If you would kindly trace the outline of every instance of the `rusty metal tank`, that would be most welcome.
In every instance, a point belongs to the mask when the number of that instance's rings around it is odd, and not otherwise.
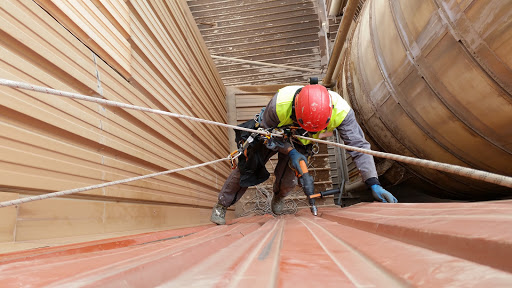
[[[337,88],[349,100],[374,148],[393,153],[459,165],[512,176],[512,1],[502,0],[367,0],[355,24],[341,59],[342,69],[338,75]],[[479,200],[512,196],[510,189],[429,169],[401,164],[394,167],[403,167],[430,187],[427,192],[445,198]]]

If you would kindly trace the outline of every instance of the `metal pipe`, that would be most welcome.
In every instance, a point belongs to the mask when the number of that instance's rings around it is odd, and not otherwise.
[[[359,182],[354,182],[346,185],[346,192],[349,193],[353,193],[360,192],[368,190],[368,188],[366,184],[362,181],[357,181]]]
[[[329,8],[328,16],[337,16],[343,1],[344,0],[333,0]]]
[[[332,77],[341,53],[340,53],[343,47],[351,25],[360,0],[349,0],[346,9],[339,27],[335,43],[333,49],[328,66],[327,72],[322,81],[324,86],[330,86],[331,84]]]
[[[343,66],[343,62],[342,64],[343,59],[337,59],[340,61],[337,61],[333,74],[334,75],[334,79],[335,79],[339,78],[336,76],[339,75],[340,71]],[[345,45],[340,53],[340,55],[344,55],[345,52],[347,47]],[[336,84],[336,81],[334,81],[334,84]]]

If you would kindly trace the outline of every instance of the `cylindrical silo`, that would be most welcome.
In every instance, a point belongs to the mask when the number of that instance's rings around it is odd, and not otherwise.
[[[494,0],[368,0],[361,11],[341,60],[343,67],[338,78],[338,89],[350,102],[368,137],[378,149],[388,152],[475,168],[505,175],[512,176],[512,1]],[[427,191],[438,196],[460,199],[492,199],[512,195],[510,189],[425,168],[402,164],[411,173],[436,187]]]

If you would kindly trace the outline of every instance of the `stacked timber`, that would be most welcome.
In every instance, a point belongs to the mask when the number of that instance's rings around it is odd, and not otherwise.
[[[24,82],[65,91],[222,122],[227,122],[224,87],[187,6],[181,1],[114,1],[0,0],[0,78]],[[136,111],[109,107],[98,104],[4,87],[0,87],[0,201],[81,187],[198,164],[225,157],[229,153],[226,128]],[[42,239],[174,227],[190,226],[208,222],[208,215],[223,181],[230,171],[228,163],[218,163],[213,165],[150,179],[88,191],[72,196],[32,202],[0,209],[0,242],[34,242]]]
[[[232,0],[219,1],[205,0],[186,0],[190,9],[219,71],[225,86],[273,85],[278,84],[284,86],[293,83],[306,83],[309,77],[321,77],[322,69],[327,63],[325,32],[322,28],[321,14],[325,14],[323,8],[316,0],[281,0],[277,1],[257,0],[246,1]]]

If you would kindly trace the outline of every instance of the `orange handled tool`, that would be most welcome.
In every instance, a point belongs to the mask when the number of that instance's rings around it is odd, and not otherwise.
[[[333,189],[329,190],[323,191],[322,192],[310,195],[309,198],[322,198],[322,197],[335,194],[340,193],[340,189]]]
[[[306,162],[303,160],[302,159],[299,163],[302,171],[304,173],[302,174],[308,173],[308,170]]]

